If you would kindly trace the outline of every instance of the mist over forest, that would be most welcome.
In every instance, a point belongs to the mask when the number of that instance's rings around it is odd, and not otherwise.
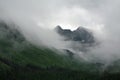
[[[120,4],[120,0],[96,0],[98,1],[92,0],[57,0],[59,1],[53,0],[14,0],[0,0],[0,79],[3,80],[38,80],[49,80],[47,79],[56,80],[78,80],[83,79],[88,80],[103,80],[103,79],[107,80],[111,79],[112,80],[119,80],[120,70],[120,35],[119,37],[120,31],[119,32],[120,26],[120,14],[119,16],[120,10],[119,11]],[[43,77],[48,75],[48,78]],[[67,76],[71,76],[68,79]],[[37,78],[34,77],[35,74]],[[88,74],[88,76],[84,75]]]

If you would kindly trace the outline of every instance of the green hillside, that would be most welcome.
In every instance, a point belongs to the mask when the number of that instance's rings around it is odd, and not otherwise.
[[[102,64],[92,63],[88,63],[81,60],[79,60],[79,61],[73,58],[69,57],[69,55],[66,55],[60,54],[59,50],[53,49],[52,50],[48,48],[38,47],[34,45],[27,41],[23,35],[16,29],[12,27],[9,27],[12,25],[8,25],[3,22],[1,22],[0,25],[0,80],[101,80],[106,79],[104,80],[109,80],[111,74],[110,74],[106,72],[102,73],[102,76],[100,71],[101,67]],[[116,80],[120,77],[117,77],[115,76],[119,74],[114,74],[114,75],[111,80],[115,79]]]

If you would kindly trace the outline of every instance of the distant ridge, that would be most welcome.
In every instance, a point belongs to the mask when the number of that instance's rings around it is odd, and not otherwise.
[[[93,34],[87,29],[83,27],[82,26],[77,28],[76,30],[72,31],[69,29],[62,29],[61,26],[57,25],[59,26],[56,26],[55,30],[57,30],[55,31],[66,38],[65,40],[80,41],[78,42],[85,43],[94,43],[95,41]]]

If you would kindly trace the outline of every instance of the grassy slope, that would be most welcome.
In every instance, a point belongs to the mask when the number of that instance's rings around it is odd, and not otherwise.
[[[23,38],[19,32],[15,31],[16,32],[10,32],[12,31],[8,28],[3,28],[8,25],[3,24],[1,25],[0,26],[0,80],[101,80],[102,76],[101,78],[100,75],[97,74],[99,66],[98,65],[81,62],[79,60],[79,62],[74,59],[73,59],[66,55],[61,55],[57,54],[57,51],[55,52],[47,48],[39,48],[31,44]],[[104,75],[108,77],[106,78],[103,79],[109,80],[109,75]],[[118,80],[116,79],[116,77],[112,79]]]
[[[54,80],[61,79],[63,80],[70,79],[72,80],[73,78],[80,79],[79,75],[85,76],[87,74],[83,74],[84,72],[81,74],[82,73],[75,70],[75,69],[79,70],[80,65],[73,60],[67,56],[65,56],[57,54],[53,51],[49,49],[44,48],[41,49],[29,44],[29,46],[25,47],[23,50],[19,51],[15,51],[14,49],[4,42],[4,45],[3,54],[1,51],[0,56],[0,67],[1,71],[0,75],[2,80],[6,79],[17,80],[47,80],[49,79]],[[2,42],[1,47],[3,43],[3,42]],[[71,76],[71,78],[68,77]],[[91,76],[93,76],[92,74]]]

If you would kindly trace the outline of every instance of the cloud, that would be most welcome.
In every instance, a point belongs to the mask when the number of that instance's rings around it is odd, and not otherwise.
[[[0,17],[1,19],[8,20],[15,22],[16,24],[20,26],[25,26],[21,28],[24,34],[29,40],[34,42],[35,44],[40,43],[40,44],[44,43],[44,45],[50,46],[58,48],[70,48],[68,47],[71,42],[68,42],[66,45],[66,42],[62,41],[62,38],[53,31],[49,29],[53,29],[56,25],[60,25],[59,24],[63,26],[63,28],[69,28],[74,29],[79,26],[84,26],[92,30],[95,36],[100,43],[100,45],[95,47],[92,47],[89,52],[90,54],[95,56],[102,60],[102,59],[108,62],[112,60],[119,59],[120,57],[120,49],[119,51],[120,43],[120,35],[119,37],[120,31],[119,32],[120,28],[120,15],[119,17],[120,11],[119,9],[120,5],[120,1],[118,0],[71,0],[0,0],[0,12],[1,10]]]
[[[44,26],[42,27],[50,28],[54,28],[56,25],[61,24],[64,26],[62,27],[69,26],[73,26],[73,28],[75,28],[81,25],[85,26],[89,24],[89,26],[91,22],[95,24],[98,19],[96,19],[97,17],[98,16],[94,14],[87,10],[86,8],[82,7],[83,3],[85,5],[83,6],[88,5],[84,3],[92,3],[88,0],[85,1],[81,0],[74,0],[76,1],[71,0],[67,1],[69,0],[57,0],[59,1],[53,0],[35,0],[37,1],[32,0],[28,1],[30,0],[22,0],[18,1],[14,0],[8,1],[4,0],[0,0],[1,9],[5,10],[4,11],[5,14],[6,12],[9,16],[13,15],[19,18],[23,17],[23,18],[27,17],[28,18],[29,16],[29,19],[33,20],[40,25]],[[90,2],[87,2],[88,1]]]

